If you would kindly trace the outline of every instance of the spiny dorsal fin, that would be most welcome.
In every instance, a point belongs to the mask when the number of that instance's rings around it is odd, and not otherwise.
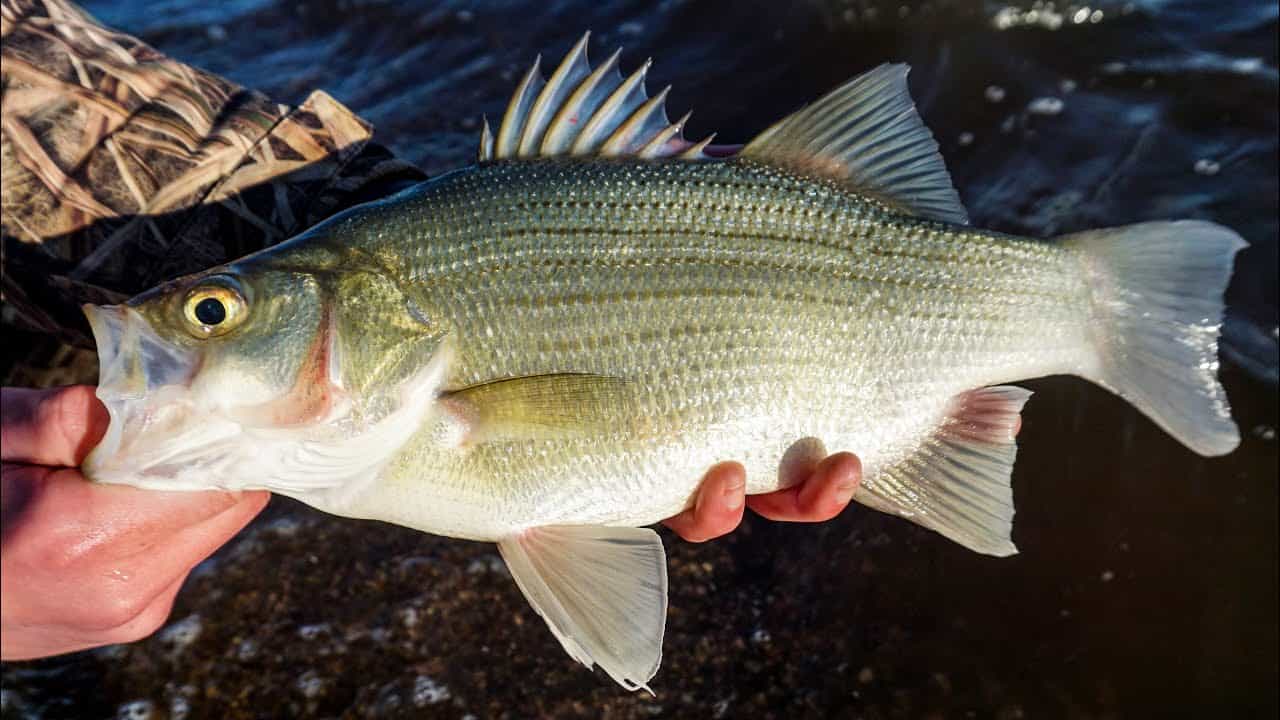
[[[882,65],[857,77],[767,129],[745,147],[741,156],[806,172],[840,179],[901,209],[924,218],[967,225],[968,218],[932,136],[917,113],[907,86],[908,65]]]
[[[484,121],[478,156],[481,162],[499,159],[545,157],[564,155],[633,156],[645,158],[676,157],[692,160],[709,159],[703,150],[709,140],[691,144],[681,136],[688,115],[672,124],[663,106],[669,87],[650,99],[643,83],[651,60],[624,79],[617,67],[620,49],[598,68],[591,69],[586,51],[590,34],[586,32],[546,81],[540,73],[540,57],[524,76],[507,107],[496,137]]]
[[[586,33],[559,65],[530,108],[523,125],[517,150],[519,156],[525,157],[535,154],[538,150],[546,129],[554,115],[574,88],[590,74],[590,68],[586,55],[586,49],[590,33]]]
[[[495,153],[498,157],[514,156],[516,154],[523,130],[534,101],[545,84],[540,72],[541,55],[539,55],[530,69],[523,77],[514,94],[505,112],[496,138]],[[487,122],[481,134],[488,132]]]

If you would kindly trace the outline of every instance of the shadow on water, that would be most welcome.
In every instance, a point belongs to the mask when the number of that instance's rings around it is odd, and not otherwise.
[[[664,664],[653,684],[658,697],[625,694],[568,660],[524,601],[490,546],[452,541],[375,523],[335,519],[279,498],[249,530],[194,573],[165,631],[142,643],[3,668],[3,717],[100,717],[149,709],[152,717],[344,716],[359,717],[1275,717],[1277,709],[1277,215],[1277,8],[1261,1],[1096,3],[1063,7],[941,2],[910,6],[873,2],[750,5],[722,2],[491,4],[243,0],[218,6],[171,0],[160,11],[89,2],[89,11],[167,52],[288,102],[321,87],[376,125],[376,138],[434,173],[471,160],[481,112],[494,116],[535,53],[557,58],[587,26],[596,30],[593,58],[622,43],[627,69],[654,54],[653,85],[672,81],[671,110],[697,109],[690,135],[718,130],[723,141],[739,141],[853,74],[888,59],[913,63],[912,85],[977,225],[1038,236],[1154,218],[1203,217],[1233,226],[1253,244],[1241,254],[1229,296],[1224,378],[1245,440],[1230,457],[1208,460],[1193,456],[1119,399],[1076,379],[1033,380],[1014,479],[1020,556],[1002,560],[978,556],[903,521],[856,508],[827,525],[782,525],[750,518],[731,538],[697,547],[668,538],[672,595]]]

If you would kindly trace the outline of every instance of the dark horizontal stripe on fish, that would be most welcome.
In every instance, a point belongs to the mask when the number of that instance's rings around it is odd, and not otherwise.
[[[708,247],[711,256],[692,255],[626,256],[602,257],[598,248],[584,249],[576,256],[566,256],[572,247],[521,248],[519,256],[514,256],[510,249],[498,249],[486,254],[465,254],[459,245],[456,250],[462,257],[446,266],[447,261],[420,270],[413,279],[426,280],[439,274],[463,278],[534,268],[556,270],[584,269],[598,267],[625,270],[661,265],[708,266],[735,269],[778,270],[819,275],[842,281],[884,285],[914,290],[935,290],[951,293],[976,291],[975,287],[950,279],[959,274],[956,269],[943,267],[931,260],[925,271],[909,266],[877,267],[875,274],[859,273],[857,264],[815,263],[796,258],[797,262],[780,262],[775,254],[738,252],[732,258],[717,254],[714,248]],[[506,229],[507,237],[572,237],[589,238],[675,236],[696,236],[714,239],[727,238],[778,242],[776,237],[734,235],[727,233],[692,233],[685,231],[556,228]],[[1019,283],[1020,278],[1000,272],[997,277],[983,276],[983,281],[1003,280],[1001,290],[1030,299],[1075,299],[1059,291],[1037,291]],[[905,253],[890,252],[872,248],[870,254],[897,259],[914,257]],[[499,245],[502,240],[491,240],[483,245]],[[998,272],[997,268],[983,267],[986,272]],[[669,245],[658,249],[671,251]]]
[[[694,287],[680,287],[609,292],[589,291],[559,293],[511,294],[503,304],[532,309],[561,306],[592,306],[661,301],[673,302],[717,298],[727,300],[753,299],[787,303],[804,303],[814,306],[828,307],[850,312],[860,309],[856,303],[843,296],[826,296],[790,289],[780,290],[768,287],[761,289]],[[975,318],[964,314],[944,311],[942,303],[936,308],[911,308],[904,305],[892,305],[893,317],[940,321],[974,322]],[[490,289],[482,284],[476,284],[463,291],[466,296],[485,297]],[[903,298],[917,304],[919,298]]]

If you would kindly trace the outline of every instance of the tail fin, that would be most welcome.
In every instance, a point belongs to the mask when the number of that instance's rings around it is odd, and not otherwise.
[[[1228,454],[1239,444],[1239,432],[1232,418],[1225,393],[1217,379],[1219,334],[1224,309],[1223,295],[1232,272],[1234,255],[1248,243],[1230,229],[1204,221],[1142,223],[1125,227],[1084,232],[1063,237],[1062,243],[1082,250],[1092,291],[1093,314],[1091,332],[1101,365],[1095,381],[1126,399],[1181,442],[1204,456]]]

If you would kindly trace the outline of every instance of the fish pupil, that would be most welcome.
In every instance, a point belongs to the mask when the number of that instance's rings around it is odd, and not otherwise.
[[[202,324],[210,326],[217,325],[223,322],[226,317],[226,309],[223,303],[219,300],[215,298],[207,298],[202,300],[196,305],[195,312],[195,316]]]

